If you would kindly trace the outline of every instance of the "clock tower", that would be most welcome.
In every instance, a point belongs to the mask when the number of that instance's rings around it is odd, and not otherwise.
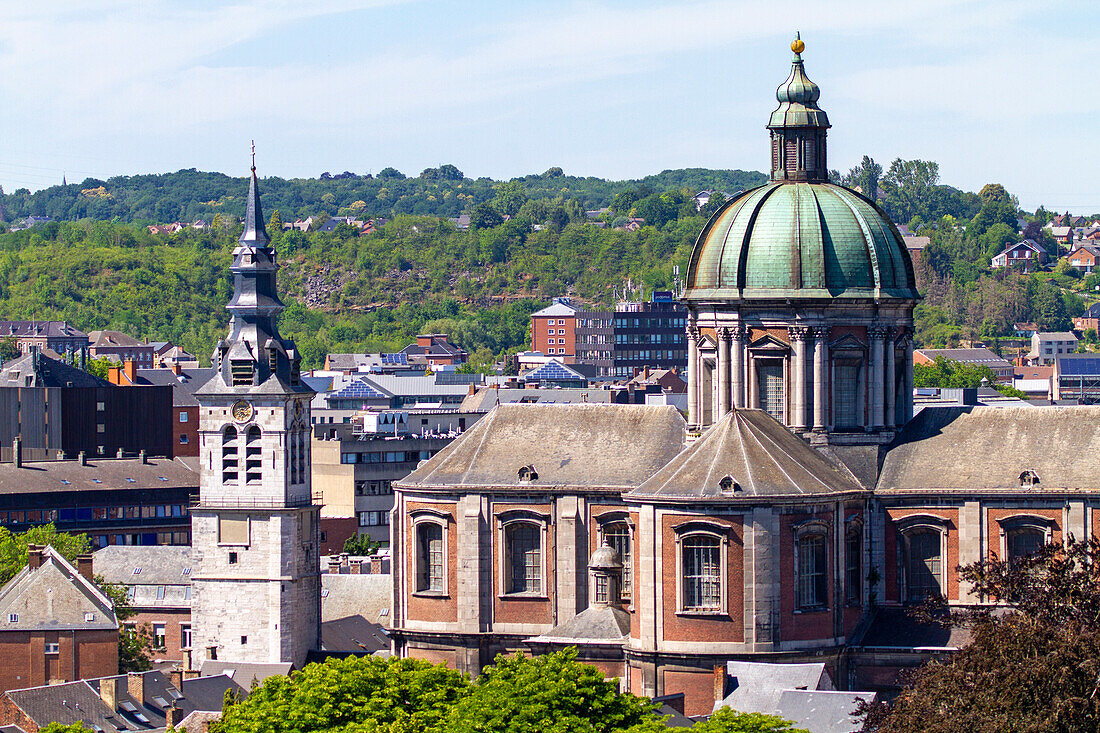
[[[205,660],[265,663],[290,662],[300,669],[309,650],[319,648],[320,612],[319,507],[312,503],[310,475],[310,400],[314,393],[300,378],[300,357],[293,343],[280,337],[275,321],[283,308],[276,289],[277,258],[265,228],[253,159],[244,230],[233,253],[234,294],[227,307],[231,314],[228,337],[218,343],[211,360],[216,375],[194,394],[200,405],[200,495],[198,505],[192,508],[192,667],[198,669]]]

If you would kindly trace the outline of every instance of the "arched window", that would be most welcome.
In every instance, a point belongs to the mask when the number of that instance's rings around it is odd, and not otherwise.
[[[862,571],[863,533],[862,523],[857,520],[848,523],[845,536],[845,602],[852,605],[859,605],[862,600],[862,589],[863,575]]]
[[[246,430],[245,449],[246,483],[257,483],[261,482],[262,462],[261,435],[260,428],[254,425]]]
[[[916,528],[904,534],[906,556],[905,560],[906,600],[918,602],[943,595],[942,532],[929,528]]]
[[[1007,531],[1007,541],[1008,559],[1013,560],[1031,556],[1046,544],[1046,532],[1036,527],[1024,526]]]
[[[795,556],[795,565],[797,606],[799,610],[815,610],[828,605],[827,538],[824,528],[816,524],[796,535]]]
[[[506,592],[512,594],[540,594],[542,590],[542,569],[541,527],[533,522],[518,521],[505,525]]]
[[[222,476],[223,484],[236,483],[238,479],[239,473],[238,434],[236,428],[228,425],[223,431],[222,438]]]
[[[686,611],[719,611],[722,607],[721,539],[711,534],[695,533],[682,537],[680,543],[682,591],[682,609]]]
[[[424,521],[416,524],[416,563],[417,567],[416,582],[416,591],[421,592],[444,592],[444,565],[443,526],[433,521]]]
[[[630,598],[632,585],[632,548],[631,527],[627,521],[613,521],[603,526],[603,539],[611,547],[618,552],[623,566],[621,586],[621,596],[624,601]]]

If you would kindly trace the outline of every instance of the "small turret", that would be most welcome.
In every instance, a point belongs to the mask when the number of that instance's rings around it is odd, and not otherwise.
[[[828,179],[826,148],[826,131],[830,126],[826,113],[817,106],[821,89],[807,77],[801,55],[806,46],[797,33],[791,45],[793,56],[790,76],[777,89],[776,95],[779,105],[772,114],[767,127],[771,132],[772,160],[771,180],[822,182]]]
[[[595,589],[594,606],[606,606],[614,608],[622,608],[621,588],[623,565],[619,553],[606,542],[595,550],[591,556],[588,566],[594,580]]]

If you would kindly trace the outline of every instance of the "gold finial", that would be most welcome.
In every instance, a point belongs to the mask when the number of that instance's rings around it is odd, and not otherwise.
[[[256,169],[255,164],[255,148],[254,139],[251,142],[251,150],[252,164],[251,169],[254,174]]]
[[[805,46],[804,42],[800,38],[800,33],[796,32],[796,38],[791,44],[791,50],[796,54],[800,54],[805,50]]]

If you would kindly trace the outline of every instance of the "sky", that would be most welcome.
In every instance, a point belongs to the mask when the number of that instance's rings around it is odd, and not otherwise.
[[[807,75],[822,88],[820,104],[830,117],[829,166],[845,171],[867,154],[886,167],[893,158],[937,160],[942,182],[975,192],[987,182],[1001,182],[1029,211],[1037,206],[1083,213],[1100,213],[1100,179],[1092,165],[1100,156],[1100,96],[1094,88],[1100,3],[1051,0],[748,0],[614,1],[240,0],[231,3],[208,0],[0,0],[0,185],[7,192],[96,178],[194,168],[244,176],[249,168],[249,141],[255,139],[259,174],[314,178],[324,171],[366,173],[392,166],[409,175],[449,162],[471,177],[513,178],[559,166],[568,174],[623,179],[684,167],[762,170],[769,164],[765,124],[790,65],[789,41],[801,31]]]

